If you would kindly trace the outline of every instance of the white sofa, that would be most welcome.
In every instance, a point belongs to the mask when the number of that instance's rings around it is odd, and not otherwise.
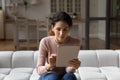
[[[38,80],[39,76],[36,72],[35,68],[37,60],[37,51],[0,51],[0,80]]]
[[[78,57],[81,61],[81,68],[80,66],[77,72],[77,75],[79,75],[79,79],[77,80],[120,80],[120,50],[81,50],[79,53]]]
[[[120,80],[120,50],[80,50],[79,54],[78,55],[79,60],[81,60],[81,68],[80,66],[78,70],[76,70],[75,75],[77,76],[78,80]],[[0,51],[0,80],[38,80],[39,76],[36,72],[35,68],[37,60],[37,57],[38,51]]]

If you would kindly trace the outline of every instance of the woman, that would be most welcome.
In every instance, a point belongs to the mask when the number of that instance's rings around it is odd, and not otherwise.
[[[39,50],[38,60],[37,67],[37,71],[40,76],[39,80],[76,80],[76,78],[74,74],[73,74],[76,69],[80,66],[80,61],[77,59],[70,60],[68,63],[70,65],[67,67],[56,67],[55,63],[56,61],[56,56],[57,58],[56,53],[57,45],[63,44],[66,45],[70,44],[74,45],[78,45],[79,44],[79,40],[77,39],[71,38],[73,37],[68,36],[68,34],[72,26],[72,21],[71,17],[66,13],[64,12],[60,12],[56,14],[55,14],[52,19],[51,22],[51,27],[49,32],[49,36],[48,36],[44,38],[40,41]]]

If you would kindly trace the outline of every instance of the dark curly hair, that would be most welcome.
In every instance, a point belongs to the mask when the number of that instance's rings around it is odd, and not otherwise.
[[[51,26],[55,26],[56,22],[61,21],[67,22],[66,23],[70,26],[68,27],[72,27],[73,22],[72,21],[72,17],[71,19],[70,15],[65,12],[59,12],[54,15],[53,16],[51,19],[51,24],[50,29],[48,33],[48,35],[54,35],[54,34],[51,30]]]

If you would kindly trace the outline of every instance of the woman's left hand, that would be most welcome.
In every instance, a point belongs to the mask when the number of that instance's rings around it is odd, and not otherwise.
[[[74,59],[69,61],[69,66],[70,66],[74,69],[80,68],[79,67],[81,63],[78,59]]]

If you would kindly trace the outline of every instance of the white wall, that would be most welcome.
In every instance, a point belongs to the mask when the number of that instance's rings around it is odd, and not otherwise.
[[[39,3],[34,5],[28,5],[26,11],[25,8],[26,7],[22,6],[17,7],[17,10],[15,11],[18,11],[18,15],[22,17],[25,17],[31,19],[44,19],[50,15],[50,0],[39,0]],[[13,24],[15,23],[6,23],[6,39],[13,39],[13,35],[14,37],[13,32],[14,29],[13,29],[15,25]],[[33,34],[31,34],[32,38],[36,38],[36,36],[35,27],[31,29]],[[12,11],[8,11],[8,14],[11,15]],[[21,36],[22,39],[26,37],[25,36]],[[23,35],[23,33],[22,31],[20,35]]]
[[[81,18],[84,19],[85,19],[85,0],[81,0],[81,5],[80,3],[81,7]]]
[[[30,5],[32,6],[28,6],[27,10],[25,10],[22,12],[21,12],[23,16],[26,16],[24,17],[35,19],[39,18],[42,19],[40,18],[44,19],[48,16],[50,15],[50,0],[40,0],[40,3],[37,5],[32,5],[34,6]]]
[[[44,19],[48,16],[50,15],[50,0],[39,0],[39,3],[37,4],[33,4],[35,5],[28,4],[26,8],[25,7],[24,5],[19,5],[14,8],[10,9],[11,8],[7,7],[7,13],[10,17],[12,14],[13,13],[15,13],[17,16],[24,17],[32,19],[36,19],[38,18],[42,19],[40,18]]]

